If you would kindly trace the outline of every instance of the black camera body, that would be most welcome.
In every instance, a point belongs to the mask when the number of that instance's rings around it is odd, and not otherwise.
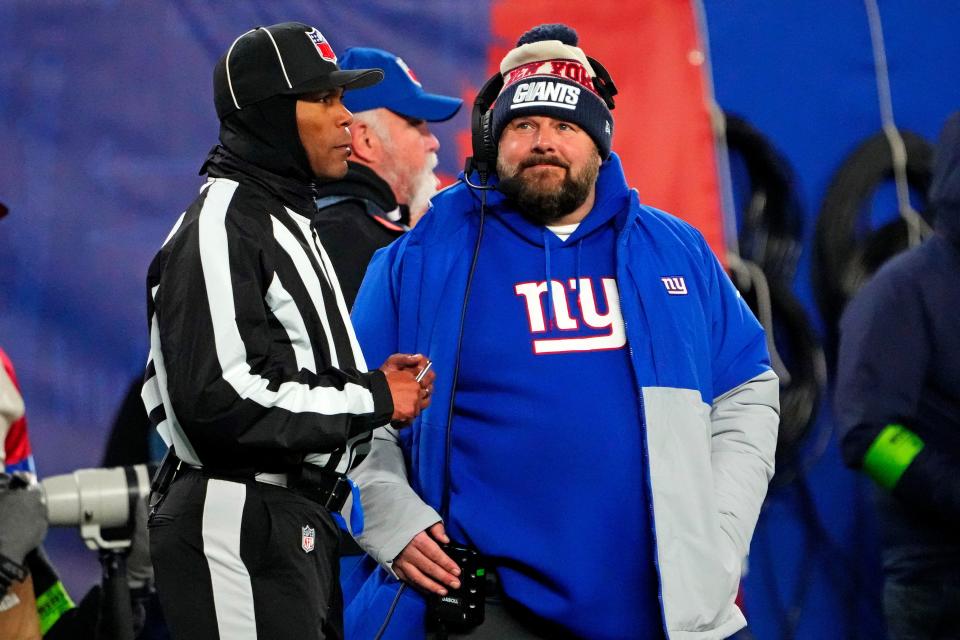
[[[486,580],[486,570],[480,554],[474,549],[453,543],[439,545],[443,550],[461,569],[460,581],[462,586],[458,589],[448,589],[447,596],[430,595],[430,608],[432,621],[446,629],[455,630],[464,630],[476,627],[483,623],[485,614]]]

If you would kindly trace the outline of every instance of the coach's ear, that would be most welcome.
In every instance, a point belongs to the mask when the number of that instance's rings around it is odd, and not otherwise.
[[[381,163],[386,152],[385,143],[372,127],[361,120],[355,120],[349,127],[352,137],[352,159],[357,160],[374,167]]]

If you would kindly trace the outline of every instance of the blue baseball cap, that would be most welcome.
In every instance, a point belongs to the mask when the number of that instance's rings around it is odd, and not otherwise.
[[[373,87],[351,90],[344,94],[343,101],[347,108],[354,113],[379,108],[385,108],[400,115],[430,122],[447,121],[458,112],[464,102],[460,99],[426,92],[413,72],[400,57],[380,49],[361,47],[353,47],[345,50],[339,60],[340,70],[378,68],[383,70],[383,80]]]

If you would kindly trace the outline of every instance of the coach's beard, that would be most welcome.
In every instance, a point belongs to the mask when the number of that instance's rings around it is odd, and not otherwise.
[[[498,159],[497,173],[500,178],[497,189],[505,195],[508,203],[526,218],[535,224],[542,226],[556,222],[574,211],[585,202],[598,175],[600,163],[597,153],[576,175],[571,171],[569,165],[558,158],[536,154],[528,157],[514,167],[507,166],[502,160]],[[525,170],[536,165],[551,164],[566,169],[563,181],[553,187],[543,178]]]

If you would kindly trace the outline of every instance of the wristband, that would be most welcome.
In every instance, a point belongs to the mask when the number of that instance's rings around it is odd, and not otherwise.
[[[888,424],[871,444],[866,453],[863,462],[863,469],[882,487],[891,491],[896,485],[905,471],[924,447],[924,441],[916,434],[900,424]]]
[[[45,635],[56,623],[64,613],[75,607],[75,605],[61,582],[59,580],[35,599],[41,634]]]

